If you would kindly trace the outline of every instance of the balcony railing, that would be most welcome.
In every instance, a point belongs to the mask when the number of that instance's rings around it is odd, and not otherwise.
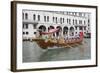
[[[78,25],[74,25],[78,27],[81,26],[85,27],[87,25],[81,24],[76,24]]]
[[[23,20],[23,23],[34,24],[38,24],[39,21],[35,20],[36,21],[32,20]]]

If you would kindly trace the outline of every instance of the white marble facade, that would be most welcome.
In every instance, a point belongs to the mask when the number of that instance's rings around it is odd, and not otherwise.
[[[86,34],[91,32],[90,27],[90,22],[91,24],[90,17],[91,13],[85,12],[73,12],[65,11],[67,12],[59,11],[51,11],[35,10],[29,10],[25,9],[22,11],[23,19],[23,31],[22,29],[23,34],[23,38],[27,39],[32,38],[36,38],[36,37],[39,33],[38,29],[39,30],[40,30],[44,32],[48,32],[51,27],[53,29],[60,28],[60,31],[53,34],[52,33],[52,37],[66,36],[70,37],[74,37],[74,36],[79,34],[80,31],[83,31],[85,37],[86,35]]]

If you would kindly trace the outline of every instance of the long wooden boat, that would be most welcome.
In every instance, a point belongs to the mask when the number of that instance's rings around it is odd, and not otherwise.
[[[76,38],[64,40],[64,38],[56,39],[48,39],[47,41],[43,39],[33,39],[33,41],[37,42],[37,43],[41,48],[45,49],[49,47],[55,47],[53,46],[62,47],[68,47],[68,45],[74,46],[76,44],[82,43],[83,39],[83,32],[80,32],[79,34],[79,38]]]

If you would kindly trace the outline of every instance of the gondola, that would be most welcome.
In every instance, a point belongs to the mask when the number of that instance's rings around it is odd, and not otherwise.
[[[41,48],[46,49],[49,47],[51,47],[51,48],[55,46],[58,47],[70,47],[67,45],[74,46],[76,44],[82,43],[83,39],[83,32],[79,32],[79,37],[75,37],[68,39],[65,40],[64,38],[55,39],[55,38],[41,39],[43,38],[39,39],[41,38],[34,39],[31,41],[35,41]],[[53,30],[50,32],[42,32],[41,34],[45,35],[46,34],[50,34],[54,32],[58,31],[58,28],[57,30]]]

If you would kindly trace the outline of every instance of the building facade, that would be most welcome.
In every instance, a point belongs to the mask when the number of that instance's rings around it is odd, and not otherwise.
[[[43,32],[47,32],[51,29],[55,29],[59,28],[60,29],[59,31],[52,34],[52,37],[66,36],[71,37],[75,37],[75,35],[78,35],[80,31],[83,31],[84,35],[84,36],[88,36],[86,34],[91,32],[90,26],[91,22],[90,21],[90,17],[91,13],[85,12],[75,12],[65,11],[67,12],[63,11],[50,11],[34,10],[23,10],[22,13],[22,17],[23,31],[22,29],[23,34],[23,38],[25,39],[36,38],[38,34],[39,35],[42,35],[38,33],[41,32],[39,31],[40,29],[42,33]]]

